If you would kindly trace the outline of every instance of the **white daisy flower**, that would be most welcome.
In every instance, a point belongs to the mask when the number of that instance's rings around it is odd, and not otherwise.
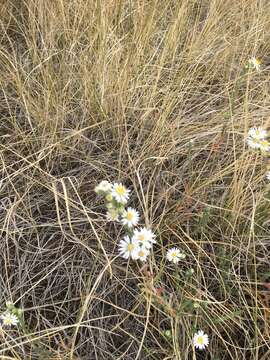
[[[151,252],[147,249],[143,247],[138,247],[136,251],[135,250],[134,258],[137,260],[146,261],[147,258],[150,253]]]
[[[95,192],[98,193],[108,193],[110,192],[112,188],[112,184],[105,180],[101,181],[95,188]]]
[[[155,242],[156,244],[155,236],[153,232],[149,229],[143,228],[139,228],[141,229],[135,229],[134,232],[133,239],[143,246],[146,249],[150,249]]]
[[[270,144],[268,140],[260,140],[259,143],[259,149],[264,152],[266,152],[270,150]]]
[[[255,139],[251,137],[247,138],[247,143],[250,148],[255,149],[260,149],[261,145],[260,146],[260,141],[259,139]]]
[[[0,316],[1,322],[3,326],[9,326],[7,327],[14,325],[14,326],[18,324],[19,322],[19,320],[16,315],[12,314],[11,312],[7,311]]]
[[[130,207],[126,210],[125,209],[122,215],[122,220],[121,220],[123,225],[127,225],[129,227],[135,226],[138,224],[139,218],[139,212],[136,210]]]
[[[118,212],[113,208],[111,208],[107,211],[106,216],[107,221],[112,222],[116,222],[120,221]]]
[[[125,187],[122,183],[114,183],[112,189],[112,195],[116,201],[124,204],[127,203],[128,197],[129,199],[129,194],[130,190]]]
[[[118,246],[120,255],[125,259],[127,259],[130,257],[134,260],[136,260],[138,258],[138,254],[137,253],[139,248],[139,244],[135,241],[129,238],[129,236],[125,236],[123,240],[120,241]]]
[[[261,127],[253,127],[249,129],[248,133],[248,137],[250,137],[254,139],[263,140],[267,135],[267,131]]]
[[[254,57],[252,57],[252,58],[248,60],[248,64],[251,69],[255,69],[256,71],[260,71],[261,65],[261,61],[258,59]]]
[[[167,251],[166,257],[168,261],[173,262],[175,264],[177,264],[180,260],[185,258],[186,257],[185,254],[181,253],[179,249],[175,247],[173,247]]]
[[[199,330],[194,336],[193,341],[194,347],[200,350],[204,350],[209,344],[209,338],[207,334],[206,334],[201,330]]]
[[[266,179],[270,181],[270,171],[267,171],[266,176],[265,174]]]

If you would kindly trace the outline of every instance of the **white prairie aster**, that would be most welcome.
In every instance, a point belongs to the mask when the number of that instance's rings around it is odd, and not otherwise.
[[[168,261],[173,262],[175,264],[177,264],[180,260],[185,258],[185,254],[181,253],[179,249],[175,247],[173,247],[167,251],[166,257]]]
[[[266,152],[270,150],[270,144],[268,140],[260,140],[259,143],[259,149],[264,152]]]
[[[12,313],[8,311],[4,313],[3,313],[0,318],[3,326],[9,326],[16,325],[20,322],[19,321],[16,315],[12,314]]]
[[[135,229],[134,232],[133,239],[143,246],[145,249],[149,249],[151,248],[153,243],[156,243],[154,233],[149,229],[143,228],[139,228],[141,229]]]
[[[255,149],[259,149],[261,148],[260,141],[259,139],[255,139],[251,137],[248,137],[247,139],[247,143],[250,148]]]
[[[151,252],[147,249],[143,247],[138,247],[136,251],[135,250],[134,258],[137,260],[146,261],[147,258],[150,253]]]
[[[130,190],[125,187],[122,183],[114,183],[112,189],[112,193],[111,193],[113,197],[117,202],[125,204],[125,202],[126,204],[129,197],[129,194]]]
[[[261,127],[253,127],[249,129],[248,133],[248,137],[250,137],[254,139],[261,140],[265,139],[265,138],[267,135],[267,131]]]
[[[207,334],[206,334],[201,330],[199,330],[194,336],[193,341],[194,347],[200,350],[204,350],[209,344],[209,338]]]
[[[139,219],[139,215],[138,211],[130,207],[126,210],[125,209],[122,215],[122,219],[121,220],[123,225],[125,225],[129,227],[136,226],[138,223]]]
[[[137,253],[139,246],[137,242],[135,241],[130,239],[129,236],[125,236],[123,240],[120,241],[118,246],[120,255],[125,259],[127,259],[130,257],[134,260],[136,260],[138,255],[137,254]]]
[[[258,59],[254,57],[252,57],[252,58],[248,60],[248,64],[251,69],[256,69],[256,71],[260,71],[261,65],[261,61]]]
[[[112,184],[105,180],[101,181],[95,188],[95,192],[98,193],[107,193],[111,191],[112,185]]]

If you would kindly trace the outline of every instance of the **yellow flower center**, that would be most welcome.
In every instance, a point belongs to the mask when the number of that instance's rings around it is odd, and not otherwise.
[[[133,214],[134,213],[128,212],[127,211],[126,218],[128,221],[132,221],[134,217]]]
[[[140,234],[139,236],[138,234],[138,240],[142,242],[145,241],[145,235],[144,234]]]
[[[255,133],[256,136],[260,136],[260,131],[258,130],[256,130]]]
[[[139,254],[138,252],[139,257],[143,257],[145,254],[145,252],[141,250],[140,252],[139,250]]]
[[[175,252],[174,252],[170,255],[174,258],[177,257],[177,253]]]
[[[197,342],[199,345],[203,345],[204,344],[204,340],[203,336],[200,336],[197,338]]]
[[[7,317],[5,317],[3,321],[4,325],[11,325],[12,323],[12,322],[11,318]]]
[[[121,185],[117,187],[116,190],[117,194],[121,196],[123,196],[124,195],[126,191],[125,192],[125,187]]]
[[[130,253],[134,248],[134,244],[128,244],[127,247],[127,249]]]

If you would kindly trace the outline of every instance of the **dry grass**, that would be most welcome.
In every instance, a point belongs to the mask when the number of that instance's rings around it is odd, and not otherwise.
[[[270,4],[268,0],[47,0],[2,0],[0,7],[1,40],[0,147],[2,183],[0,191],[1,257],[0,292],[2,309],[8,299],[23,309],[28,330],[1,332],[0,359],[111,359],[116,360],[159,359],[266,360],[270,358],[269,335],[269,290],[264,284],[269,275],[269,187],[264,179],[268,160],[246,148],[245,139],[248,128],[255,125],[269,126],[269,108]],[[131,205],[139,209],[145,222],[152,226],[159,239],[147,268],[118,259],[116,245],[122,234],[120,227],[105,223],[103,205],[92,189],[101,179],[121,181],[132,189]],[[174,244],[185,251],[188,259],[175,270],[165,260],[166,249]],[[210,346],[206,352],[194,352],[191,344],[194,331],[201,328],[210,335]],[[260,57],[264,64],[262,72],[242,75],[247,60],[254,55]],[[186,275],[190,267],[195,270],[194,275]]]

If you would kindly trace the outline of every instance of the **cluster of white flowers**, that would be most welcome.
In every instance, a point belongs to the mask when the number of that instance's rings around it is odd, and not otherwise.
[[[135,229],[131,236],[128,235],[124,237],[124,239],[120,241],[119,246],[119,252],[122,257],[126,259],[130,258],[134,260],[138,260],[145,261],[149,255],[153,244],[157,242],[155,240],[155,236],[150,229],[142,228],[138,228],[140,229]]]
[[[107,181],[102,181],[95,189],[96,193],[105,197],[107,210],[106,216],[108,221],[114,221],[119,222],[123,225],[127,232],[127,234],[119,243],[118,247],[120,255],[125,259],[139,260],[144,261],[146,260],[154,243],[156,243],[155,236],[151,229],[148,229],[144,227],[138,228],[134,228],[138,225],[140,216],[138,211],[130,207],[125,208],[130,195],[130,190],[125,187],[122,183],[114,183],[112,184]]]
[[[9,327],[18,325],[20,322],[20,318],[22,313],[21,309],[16,308],[11,302],[7,302],[6,305],[6,309],[0,316],[0,326],[3,327]]]
[[[266,130],[260,127],[252,127],[248,132],[247,143],[251,148],[260,150],[264,153],[270,151],[270,144],[268,140],[266,139],[268,135]]]
[[[107,211],[106,218],[110,221],[120,222],[124,227],[127,233],[119,243],[118,246],[119,253],[124,259],[128,259],[146,261],[151,249],[156,242],[155,235],[152,230],[145,227],[141,227],[137,228],[140,216],[138,211],[130,207],[125,208],[130,195],[130,190],[125,187],[122,183],[113,183],[103,180],[95,188],[95,192],[100,195],[104,196],[106,203]],[[194,347],[201,350],[205,349],[209,343],[209,337],[201,330],[194,335],[193,342]],[[175,264],[176,264],[187,256],[177,248],[172,246],[167,252],[166,256],[167,260]]]
[[[107,210],[106,217],[108,221],[120,222],[126,230],[127,234],[120,242],[118,246],[119,252],[124,259],[128,259],[145,261],[148,256],[153,245],[156,243],[155,236],[151,229],[147,229],[146,227],[134,228],[138,225],[140,216],[138,211],[130,207],[124,208],[128,201],[130,194],[130,190],[125,187],[122,183],[111,183],[103,179],[95,188],[96,193],[105,197]],[[166,259],[176,265],[180,260],[185,258],[185,255],[178,248],[174,247],[167,251]]]

